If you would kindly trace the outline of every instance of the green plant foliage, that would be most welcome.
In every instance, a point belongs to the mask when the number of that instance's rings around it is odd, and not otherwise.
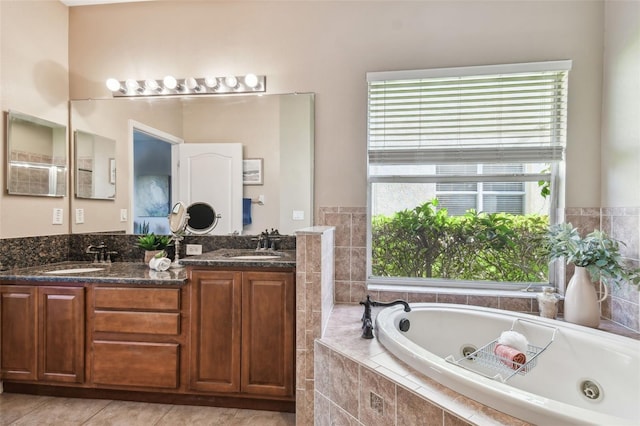
[[[446,209],[437,210],[438,201],[434,199],[413,209],[397,212],[391,216],[378,216],[373,218],[372,229],[372,269],[375,276],[398,277],[440,278],[456,280],[477,280],[517,282],[547,282],[548,262],[545,239],[548,228],[548,217],[539,215],[514,215],[502,213],[479,213],[471,209],[462,216],[449,216]]]
[[[138,237],[138,246],[144,249],[149,251],[158,250],[162,250],[166,248],[170,244],[171,240],[171,236],[159,235],[155,235],[154,233],[151,233]]]
[[[567,264],[573,264],[577,266],[584,267],[589,271],[592,280],[599,281],[600,279],[618,284],[623,281],[637,285],[640,284],[640,268],[634,269],[624,265],[620,251],[620,245],[624,243],[609,237],[604,232],[595,230],[582,238],[577,229],[570,223],[551,226],[547,238],[549,257],[552,261],[564,257]]]

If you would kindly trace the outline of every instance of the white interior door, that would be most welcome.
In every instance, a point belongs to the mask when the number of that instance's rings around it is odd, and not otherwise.
[[[178,155],[173,157],[178,158],[177,171],[174,175],[178,177],[177,188],[177,197],[173,200],[180,200],[188,206],[195,202],[206,202],[212,206],[216,213],[220,215],[218,225],[210,234],[223,235],[242,232],[242,143],[185,143],[173,147],[178,150]]]

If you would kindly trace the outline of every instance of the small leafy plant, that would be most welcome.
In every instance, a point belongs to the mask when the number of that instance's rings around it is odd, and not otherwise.
[[[627,267],[623,262],[620,252],[620,244],[625,244],[608,236],[603,231],[595,230],[582,238],[575,227],[570,223],[553,225],[549,231],[547,240],[550,260],[555,260],[564,257],[567,264],[573,264],[587,269],[593,281],[603,280],[616,282],[625,281],[635,285],[640,284],[640,268],[635,269]]]
[[[171,240],[170,236],[161,235],[157,235],[153,233],[148,233],[150,234],[143,235],[138,238],[138,246],[148,251],[163,250],[170,244]]]

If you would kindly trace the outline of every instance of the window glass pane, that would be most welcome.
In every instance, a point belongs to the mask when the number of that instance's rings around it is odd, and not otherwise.
[[[449,216],[460,216],[471,209],[478,209],[477,202],[477,195],[469,194],[439,194],[437,199],[439,200],[438,209],[447,209]]]
[[[372,183],[372,233],[371,272],[373,277],[399,277],[422,278],[426,280],[451,280],[505,282],[547,282],[548,264],[543,252],[543,242],[548,224],[548,202],[540,193],[536,182],[526,182],[497,182],[503,186],[515,184],[523,191],[519,194],[471,193],[455,192],[443,193],[436,192],[436,187],[442,184],[426,183]],[[486,184],[467,182],[460,185],[481,186]]]
[[[502,212],[516,214],[523,214],[523,205],[524,195],[497,195],[483,194],[483,206],[482,211],[489,213],[497,213]]]

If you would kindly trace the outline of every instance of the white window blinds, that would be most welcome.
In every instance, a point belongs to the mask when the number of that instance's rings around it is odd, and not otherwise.
[[[368,73],[369,100],[368,123],[368,151],[370,164],[429,164],[501,162],[515,163],[556,161],[562,159],[566,138],[567,82],[571,61],[555,61],[551,62],[395,72]]]

